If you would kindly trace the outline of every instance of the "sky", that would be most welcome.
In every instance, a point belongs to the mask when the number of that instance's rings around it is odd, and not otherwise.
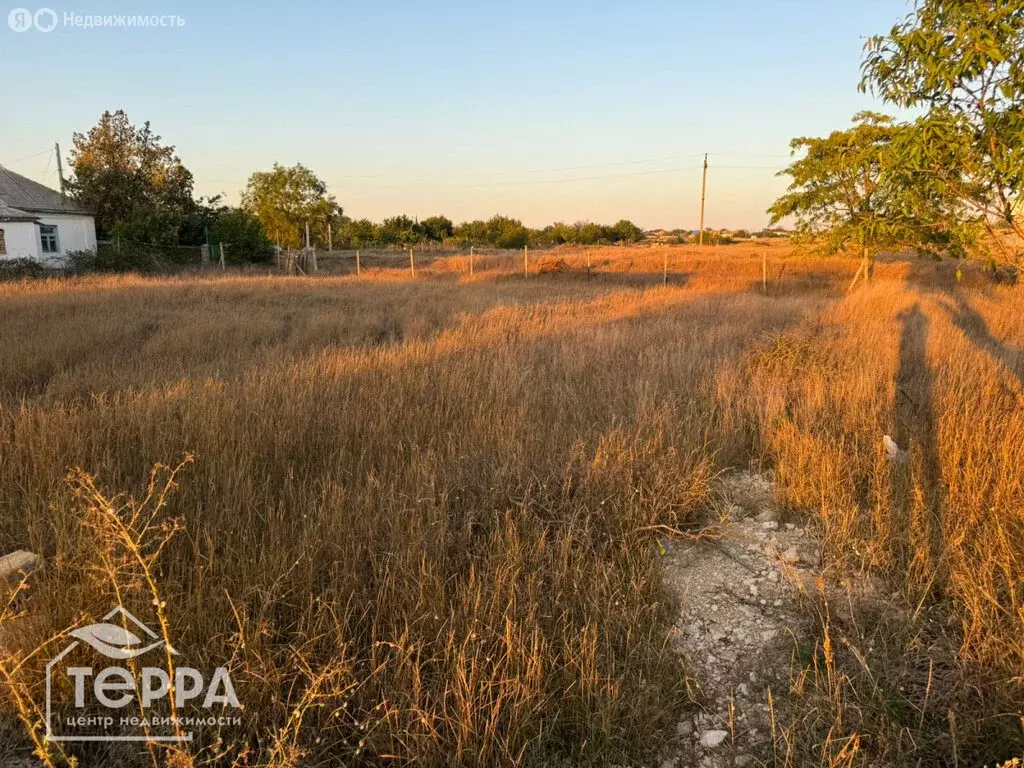
[[[340,2],[327,0],[233,3],[192,0],[73,0],[48,0],[58,22],[52,31],[15,31],[3,21],[16,5],[0,6],[0,164],[51,186],[58,185],[52,144],[59,141],[66,160],[73,134],[93,127],[104,110],[123,108],[134,123],[149,121],[195,176],[196,195],[220,194],[236,204],[251,172],[302,162],[324,180],[348,216],[375,219],[402,213],[421,218],[443,213],[457,222],[502,213],[537,227],[554,221],[611,223],[625,217],[645,228],[697,228],[703,155],[709,153],[707,227],[760,228],[769,222],[765,210],[787,185],[776,173],[788,163],[790,138],[843,129],[858,110],[885,108],[857,90],[863,44],[868,35],[885,32],[911,9],[905,0],[689,0],[629,2],[538,0],[496,3],[479,0]],[[87,28],[69,23],[73,17],[158,15],[183,19],[181,26]]]

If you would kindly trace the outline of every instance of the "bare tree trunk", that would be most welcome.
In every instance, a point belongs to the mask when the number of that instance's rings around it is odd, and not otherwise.
[[[1010,223],[1011,228],[1021,241],[1024,242],[1024,227],[1020,223],[1016,216]],[[1013,261],[1017,267],[1024,267],[1024,261],[1019,254],[1014,257]]]
[[[870,281],[870,260],[867,251],[865,247],[861,262],[848,289],[848,293],[852,292],[861,276],[863,272],[866,281]]]

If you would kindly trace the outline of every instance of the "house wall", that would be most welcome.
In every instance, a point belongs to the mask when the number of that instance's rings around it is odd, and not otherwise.
[[[94,219],[90,216],[62,214],[39,215],[39,223],[47,225],[56,225],[58,229],[58,241],[62,256],[69,252],[87,250],[95,251],[97,247],[97,242]],[[37,244],[37,252],[41,252],[41,247]],[[46,257],[52,257],[52,254],[45,254]],[[38,228],[35,235],[38,239]]]
[[[7,254],[1,258],[29,258],[55,262],[59,262],[68,252],[87,250],[96,251],[97,241],[94,220],[91,216],[63,214],[39,215],[39,223],[29,222],[0,222],[0,229],[4,229]],[[61,250],[59,255],[42,253],[39,224],[54,225],[58,227],[58,243]]]
[[[33,222],[0,222],[0,227],[5,233],[6,255],[0,257],[8,259],[25,258],[38,259],[40,250],[39,231],[37,225]]]

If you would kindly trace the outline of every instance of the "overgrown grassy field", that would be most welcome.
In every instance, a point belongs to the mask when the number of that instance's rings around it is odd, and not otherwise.
[[[792,685],[774,693],[780,715],[770,765],[977,765],[1009,759],[1024,749],[1024,288],[995,286],[970,269],[958,283],[954,264],[895,260],[878,265],[872,284],[846,296],[854,261],[813,259],[782,246],[712,249],[611,248],[569,253],[557,271],[522,279],[520,263],[480,264],[470,279],[458,258],[434,258],[413,281],[397,267],[372,266],[360,277],[91,278],[0,285],[0,550],[32,549],[47,560],[0,626],[5,723],[0,733],[0,761],[31,749],[25,723],[38,725],[44,665],[63,641],[45,642],[68,627],[99,620],[119,601],[146,621],[156,616],[146,574],[157,582],[175,649],[194,667],[228,665],[244,710],[240,727],[198,730],[196,742],[174,749],[103,744],[66,748],[84,764],[388,765],[645,764],[695,701],[685,668],[666,645],[676,607],[662,586],[657,538],[666,528],[694,531],[699,514],[716,509],[713,476],[731,467],[772,470],[790,515],[813,518],[825,546],[821,594],[807,597],[809,635],[794,644]],[[910,453],[906,463],[889,462],[881,439],[888,434]],[[762,289],[762,252],[768,254],[768,291]],[[130,523],[120,539],[111,520]]]

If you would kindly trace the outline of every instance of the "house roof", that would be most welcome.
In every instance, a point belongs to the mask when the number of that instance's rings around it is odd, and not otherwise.
[[[36,221],[37,217],[24,211],[0,204],[0,221],[8,222],[9,221]]]
[[[32,214],[91,214],[58,192],[18,174],[0,165],[0,216],[16,217],[6,214],[6,210],[15,211],[19,218],[35,218]]]

